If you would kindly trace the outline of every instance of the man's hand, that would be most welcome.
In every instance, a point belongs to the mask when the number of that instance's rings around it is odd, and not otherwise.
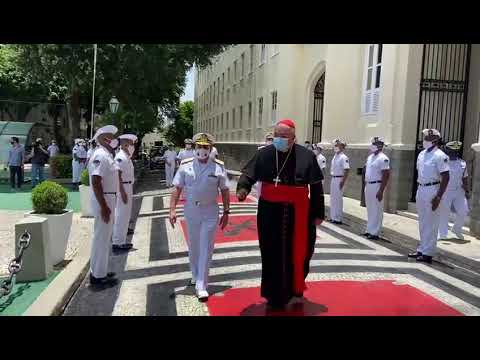
[[[172,227],[173,229],[175,226],[176,221],[177,217],[176,214],[176,210],[171,210],[169,216],[169,220]]]
[[[345,180],[342,180],[339,185],[340,186],[340,190],[343,190],[343,188],[345,184]]]
[[[123,203],[126,204],[127,204],[128,200],[128,197],[126,191],[121,191],[121,195]]]
[[[241,200],[241,202],[245,200],[248,194],[246,190],[244,189],[240,189],[237,193],[237,197],[240,202]]]
[[[377,200],[380,202],[383,200],[383,193],[382,191],[378,191],[376,195]]]
[[[322,225],[321,224],[323,221],[323,219],[317,218],[315,218],[314,222],[316,226]]]
[[[222,231],[228,224],[229,216],[229,215],[225,213],[221,216],[219,223],[219,224],[221,228]]]
[[[439,196],[435,196],[432,200],[431,202],[432,204],[432,211],[435,211],[438,207],[440,203],[441,199]]]
[[[101,216],[103,221],[108,224],[110,221],[111,211],[109,207],[107,206],[103,206],[101,209]]]

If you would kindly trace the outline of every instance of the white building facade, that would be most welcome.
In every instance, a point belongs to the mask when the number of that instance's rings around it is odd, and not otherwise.
[[[359,199],[361,195],[361,171],[368,153],[369,139],[374,136],[383,136],[388,146],[386,151],[391,158],[393,175],[386,198],[387,211],[406,209],[415,192],[415,158],[421,144],[421,129],[433,126],[441,131],[445,141],[459,140],[464,142],[464,158],[468,161],[470,173],[475,173],[476,150],[479,139],[480,90],[480,45],[460,44],[240,44],[229,48],[215,59],[212,65],[196,72],[195,83],[195,130],[210,132],[215,136],[220,155],[226,162],[228,168],[239,170],[252,155],[274,123],[279,119],[290,118],[296,121],[298,144],[307,140],[325,145],[327,159],[331,157],[331,141],[338,137],[345,139],[348,144],[346,152],[351,159],[352,173],[346,188],[346,195]],[[473,209],[471,216],[474,229],[477,211],[480,225],[480,210],[475,205],[480,197],[480,183],[474,185]]]

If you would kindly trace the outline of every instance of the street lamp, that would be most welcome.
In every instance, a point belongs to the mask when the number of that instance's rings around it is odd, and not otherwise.
[[[114,96],[113,96],[110,101],[109,104],[110,110],[112,114],[114,114],[118,111],[119,105],[120,104],[116,97]]]

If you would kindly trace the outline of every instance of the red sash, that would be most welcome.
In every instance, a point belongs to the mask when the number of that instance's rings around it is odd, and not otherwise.
[[[295,212],[294,219],[293,259],[294,275],[293,277],[295,293],[300,294],[306,289],[304,275],[304,263],[307,255],[308,233],[309,205],[309,199],[308,197],[309,191],[307,186],[298,186],[278,185],[262,182],[261,198],[270,202],[284,202],[292,204]]]

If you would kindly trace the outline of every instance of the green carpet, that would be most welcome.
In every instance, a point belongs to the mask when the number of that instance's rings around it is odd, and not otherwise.
[[[0,209],[5,210],[32,210],[31,195],[31,187],[29,184],[25,184],[22,190],[15,192],[11,192],[10,186],[5,184],[0,184]],[[68,193],[68,198],[69,200],[67,208],[72,210],[75,212],[80,212],[80,195],[78,191],[75,191],[68,187],[64,186]]]
[[[0,316],[21,316],[33,303],[38,297],[61,271],[54,271],[46,280],[34,282],[21,283],[15,284],[12,291],[8,296],[4,296],[0,301]]]

